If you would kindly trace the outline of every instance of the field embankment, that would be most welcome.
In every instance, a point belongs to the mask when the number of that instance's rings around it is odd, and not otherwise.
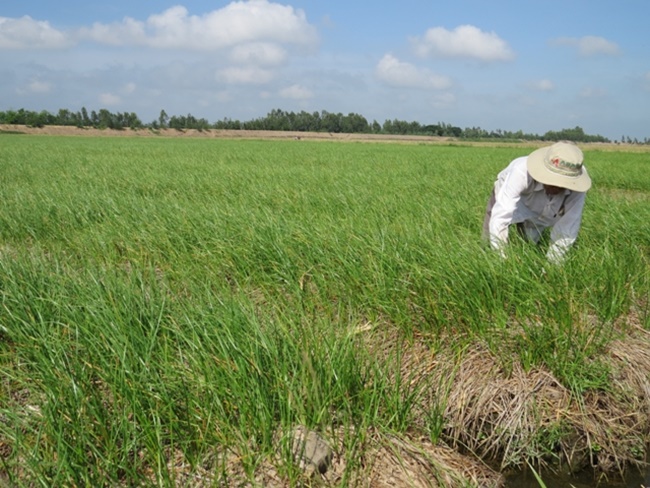
[[[0,133],[8,133],[38,135],[107,137],[125,137],[200,138],[258,140],[289,140],[353,142],[382,142],[436,144],[456,144],[492,147],[506,145],[510,147],[538,147],[547,143],[540,141],[507,140],[501,141],[497,139],[492,140],[478,141],[446,137],[415,135],[404,135],[349,133],[280,131],[242,130],[228,130],[208,129],[204,130],[190,129],[125,129],[121,130],[109,129],[100,129],[89,127],[57,126],[31,127],[20,125],[0,124]],[[583,146],[597,150],[611,150],[631,152],[650,152],[650,146],[613,143],[590,143]]]
[[[267,486],[505,486],[508,472],[528,465],[614,477],[643,463],[650,434],[650,227],[650,175],[646,153],[584,148],[592,181],[579,241],[562,267],[548,266],[543,250],[515,240],[505,261],[488,251],[479,237],[483,213],[494,175],[508,162],[533,147],[435,144],[388,144],[228,138],[216,137],[84,137],[19,135],[2,130],[0,149],[0,475],[10,485],[200,486],[261,484]],[[315,433],[331,450],[326,468],[303,470],[294,448],[296,427]]]

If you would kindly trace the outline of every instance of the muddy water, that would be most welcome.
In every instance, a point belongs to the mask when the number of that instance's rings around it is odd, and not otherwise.
[[[650,467],[644,472],[631,471],[624,480],[603,480],[599,483],[594,477],[593,473],[584,473],[578,476],[566,476],[548,473],[543,475],[542,479],[547,488],[565,488],[569,487],[580,488],[642,488],[646,487],[650,488]],[[528,471],[521,472],[508,476],[506,483],[506,488],[541,488],[539,484],[532,472]]]

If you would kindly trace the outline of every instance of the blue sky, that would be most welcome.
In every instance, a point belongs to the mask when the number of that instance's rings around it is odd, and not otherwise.
[[[618,140],[622,135],[644,139],[650,135],[650,0],[535,0],[373,1],[333,0],[167,1],[24,0],[0,4],[0,110],[20,109],[57,111],[61,108],[136,112],[145,123],[157,119],[162,108],[170,115],[191,115],[214,122],[224,118],[248,120],[263,116],[275,108],[292,111],[357,113],[380,123],[390,119],[435,123],[537,133],[581,126],[586,132]]]

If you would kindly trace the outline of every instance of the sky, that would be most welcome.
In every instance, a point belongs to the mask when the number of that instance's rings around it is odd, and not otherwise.
[[[539,134],[579,126],[588,134],[619,140],[623,136],[641,139],[650,137],[650,0],[392,0],[252,0],[230,1],[204,0],[36,0],[4,1],[0,3],[0,111],[23,109],[56,113],[59,109],[122,112],[135,112],[145,124],[158,119],[162,109],[169,115],[193,115],[213,123],[226,118],[243,121],[264,117],[272,110],[363,114],[370,123],[396,119],[428,125],[442,122],[463,128],[474,127]]]

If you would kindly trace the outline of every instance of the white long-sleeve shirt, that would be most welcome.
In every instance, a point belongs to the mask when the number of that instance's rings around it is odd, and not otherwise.
[[[527,156],[515,159],[499,174],[494,186],[495,200],[489,223],[490,242],[492,247],[501,252],[508,241],[508,227],[512,224],[523,223],[527,237],[534,242],[538,242],[544,229],[552,227],[550,238],[551,243],[546,256],[552,263],[560,263],[564,258],[565,253],[576,240],[580,228],[586,193],[571,191],[567,189],[555,195],[547,195],[542,184],[534,180],[527,171]]]

